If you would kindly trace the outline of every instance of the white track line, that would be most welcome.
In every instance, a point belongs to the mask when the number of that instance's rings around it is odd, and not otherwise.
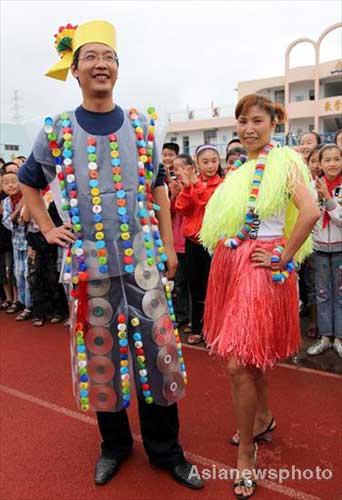
[[[0,391],[7,394],[27,401],[80,421],[93,425],[97,425],[97,419],[93,417],[89,417],[83,414],[55,404],[22,392],[4,385],[0,384]],[[292,488],[289,488],[278,483],[267,480],[263,480],[258,483],[268,489],[287,496],[296,500],[322,500],[322,498],[311,495]],[[206,467],[211,467],[215,466],[217,470],[231,470],[232,466],[209,459],[200,455],[189,452],[185,452],[187,458],[196,463]],[[142,441],[141,435],[137,434],[133,434],[134,440],[141,443]]]
[[[285,363],[277,363],[276,367],[278,367],[295,370],[316,375],[333,378],[340,379],[342,378],[342,375],[315,369],[292,365]],[[209,357],[209,352],[206,348],[194,345],[191,345],[182,343],[182,347],[185,347],[191,349],[198,350],[206,352]]]

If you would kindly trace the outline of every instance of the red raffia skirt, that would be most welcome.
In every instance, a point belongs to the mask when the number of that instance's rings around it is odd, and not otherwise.
[[[254,268],[250,259],[251,255],[256,248],[262,248],[270,251],[285,240],[277,239],[275,240],[248,240],[236,249],[227,248],[221,243],[217,246],[212,261],[205,307],[203,332],[210,350],[211,355],[215,353],[225,358],[234,357],[244,366],[250,365],[264,370],[274,366],[277,361],[285,359],[298,351],[301,341],[299,319],[299,304],[296,273],[292,274],[284,284],[278,284],[272,281],[270,268]]]

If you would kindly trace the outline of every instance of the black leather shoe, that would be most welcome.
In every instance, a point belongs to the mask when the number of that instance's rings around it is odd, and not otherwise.
[[[172,477],[180,484],[186,487],[193,489],[200,489],[204,487],[204,484],[199,475],[197,468],[188,462],[184,462],[177,465],[172,468],[170,472]]]
[[[101,455],[96,464],[95,471],[95,484],[106,484],[111,480],[118,470],[120,466],[120,462],[117,460],[112,458],[108,458],[102,455]]]

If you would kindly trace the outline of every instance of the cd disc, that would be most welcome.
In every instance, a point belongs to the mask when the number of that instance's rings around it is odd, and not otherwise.
[[[149,266],[146,262],[141,262],[136,265],[135,271],[135,278],[137,285],[141,288],[145,290],[150,290],[156,287],[159,281],[159,273],[156,265]]]
[[[115,409],[116,397],[115,393],[113,389],[110,385],[95,385],[90,388],[89,398],[92,409],[96,411],[110,411]]]
[[[101,279],[90,281],[88,283],[88,293],[90,297],[100,297],[105,295],[109,292],[111,284],[111,283],[110,279],[106,278],[107,279]]]
[[[156,361],[157,367],[160,372],[165,373],[171,372],[175,370],[178,366],[178,353],[176,347],[172,345],[166,345],[160,349],[157,356]]]
[[[93,354],[98,355],[102,355],[107,353],[112,350],[113,346],[113,339],[111,334],[109,330],[103,327],[93,327],[95,328],[90,328],[85,337],[85,341],[87,349]]]
[[[90,378],[92,382],[97,383],[106,383],[111,381],[114,375],[114,366],[111,360],[104,356],[94,356],[88,363],[88,373]]]
[[[157,345],[162,346],[171,342],[173,335],[174,330],[172,320],[168,314],[163,315],[154,323],[152,333],[152,337],[154,341]]]
[[[165,379],[162,390],[164,397],[170,402],[174,402],[178,400],[178,399],[182,397],[185,391],[185,386],[184,381],[182,375],[178,372],[172,372],[166,376]]]
[[[106,325],[110,322],[113,315],[113,311],[112,307],[108,301],[102,298],[97,297],[92,299],[88,300],[87,304],[88,314],[88,322],[93,326],[102,326]]]
[[[163,293],[158,289],[152,289],[145,294],[142,301],[142,308],[145,314],[149,317],[155,319],[159,318],[162,315],[167,313],[168,309],[166,301]]]

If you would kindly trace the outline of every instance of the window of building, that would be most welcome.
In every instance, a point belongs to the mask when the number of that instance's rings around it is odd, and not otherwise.
[[[309,100],[314,100],[315,98],[315,93],[314,89],[310,89],[309,92]]]
[[[189,136],[183,136],[182,141],[183,149],[183,153],[186,154],[190,154],[190,145]]]
[[[297,95],[296,97],[295,95],[295,100],[296,102],[303,101],[304,101],[304,95]]]
[[[19,151],[19,145],[15,145],[5,144],[5,150],[10,151]]]
[[[314,131],[314,124],[310,124],[308,128],[310,132]]]
[[[274,95],[274,102],[284,104],[285,102],[285,90],[281,89],[283,90],[275,90]]]
[[[328,82],[324,84],[324,98],[339,96],[342,94],[342,81],[340,78],[340,81],[332,82]]]
[[[285,131],[285,124],[278,124],[275,129],[275,133],[284,133]]]
[[[170,143],[171,142],[177,143],[178,138],[176,137],[171,137],[170,139]]]
[[[204,144],[209,144],[216,145],[217,143],[217,130],[213,129],[214,130],[205,130],[204,133]]]

